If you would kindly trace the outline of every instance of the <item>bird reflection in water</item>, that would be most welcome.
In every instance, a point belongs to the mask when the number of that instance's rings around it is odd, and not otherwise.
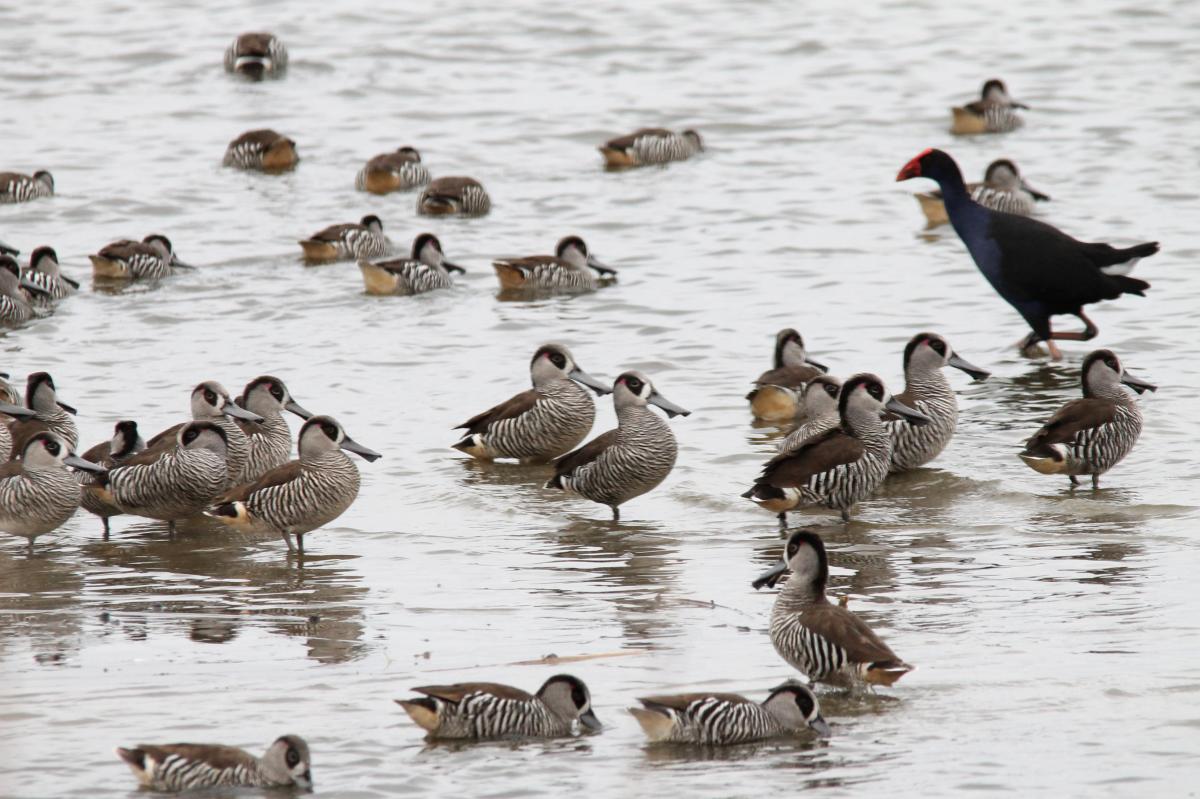
[[[113,617],[131,638],[145,638],[163,630],[177,631],[183,625],[189,638],[202,643],[225,643],[235,638],[243,625],[260,625],[287,636],[305,638],[308,657],[326,664],[349,661],[364,655],[369,647],[363,642],[362,604],[368,592],[356,571],[340,566],[354,559],[349,556],[306,556],[299,568],[277,558],[278,538],[272,535],[235,535],[204,519],[179,525],[174,538],[163,538],[162,524],[144,524],[126,528],[109,542],[96,541],[83,547],[86,555],[100,565],[122,570],[121,580],[95,582],[88,594],[88,602],[123,609]],[[136,606],[142,613],[125,609]]]

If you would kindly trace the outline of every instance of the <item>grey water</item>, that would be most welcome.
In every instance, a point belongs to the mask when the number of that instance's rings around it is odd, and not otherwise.
[[[286,731],[309,739],[317,793],[338,797],[631,795],[754,796],[806,789],[822,795],[1184,795],[1200,782],[1197,392],[1200,388],[1198,240],[1200,12],[1194,3],[655,3],[129,3],[102,1],[1,6],[0,169],[54,172],[55,198],[0,208],[0,239],[24,250],[50,243],[85,289],[50,316],[0,337],[0,368],[16,376],[47,369],[78,414],[84,447],[106,439],[122,417],[152,433],[186,417],[189,389],[204,378],[237,390],[258,373],[278,374],[308,409],[335,415],[354,438],[385,456],[366,465],[359,500],[335,523],[308,536],[302,565],[274,537],[238,535],[198,521],[170,541],[163,526],[120,516],[106,542],[97,519],[81,513],[26,555],[24,539],[0,536],[0,795],[15,797],[132,797],[136,783],[111,750],[138,742],[215,741],[259,750]],[[838,594],[918,670],[871,697],[821,693],[833,738],[714,750],[647,748],[627,708],[638,695],[689,690],[741,691],[756,697],[794,673],[772,650],[765,630],[773,597],[749,585],[783,546],[773,518],[740,497],[782,430],[753,425],[742,395],[768,363],[775,331],[797,326],[814,354],[840,376],[874,370],[898,391],[903,343],[929,328],[995,376],[981,384],[955,372],[961,416],[956,440],[931,466],[891,481],[845,525],[826,512],[795,516],[826,536]],[[990,290],[949,228],[926,231],[912,192],[932,186],[893,181],[905,161],[930,145],[949,150],[974,180],[994,157],[1012,157],[1030,182],[1052,197],[1040,216],[1078,237],[1125,245],[1158,239],[1164,251],[1136,268],[1152,291],[1094,308],[1098,339],[1064,344],[1064,362],[1019,357],[1020,318]],[[607,509],[542,489],[546,468],[475,464],[451,448],[456,423],[528,386],[527,358],[545,340],[567,342],[586,370],[609,379],[635,367],[693,415],[671,421],[681,449],[672,477],[610,521]],[[414,685],[488,679],[533,689],[561,670],[588,682],[603,734],[543,743],[431,747],[393,701]],[[1016,457],[1020,442],[1078,388],[1078,364],[1092,345],[1109,347],[1160,391],[1140,398],[1147,419],[1140,443],[1094,492],[1031,472]],[[411,298],[365,296],[354,264],[304,267],[296,239],[374,212],[400,247],[430,229],[467,273],[452,290]],[[416,218],[412,193],[375,197],[353,191],[354,174],[368,157],[410,143],[435,175],[473,175],[491,191],[493,213],[470,221]],[[620,281],[594,294],[519,302],[498,300],[491,258],[547,252],[567,233],[580,233]],[[165,232],[196,272],[118,292],[93,290],[87,255],[112,240]],[[605,173],[596,144],[645,125],[700,129],[708,152],[667,168]],[[949,111],[996,75],[1031,109],[1020,132],[967,140],[948,135]],[[224,74],[221,54],[237,32],[272,29],[292,53],[286,79],[254,84]],[[302,161],[293,173],[271,177],[222,168],[225,144],[257,126],[295,138]],[[615,424],[610,402],[600,400],[595,434]]]

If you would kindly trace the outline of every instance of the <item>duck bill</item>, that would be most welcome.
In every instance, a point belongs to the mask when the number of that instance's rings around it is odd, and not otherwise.
[[[888,400],[885,406],[886,411],[896,415],[913,425],[918,426],[922,426],[930,424],[932,420],[927,416],[916,410],[900,402],[893,397]]]
[[[465,274],[466,270],[462,267],[452,262],[443,259],[441,263],[442,268],[448,272],[455,272],[461,274]]]
[[[261,422],[265,420],[262,417],[241,407],[234,403],[229,403],[223,408],[223,413],[228,416],[254,422]]]
[[[20,279],[19,286],[34,296],[50,298],[52,297],[51,293],[44,288],[33,282],[27,279]]]
[[[601,396],[612,393],[612,389],[596,378],[587,373],[581,369],[576,368],[568,374],[569,378],[593,390],[599,396]]]
[[[1035,189],[1023,180],[1020,183],[1021,188],[1035,198],[1035,200],[1044,201],[1049,201],[1052,199],[1048,195]]]
[[[62,460],[65,465],[78,470],[94,473],[102,473],[106,471],[104,467],[73,455],[69,455]]]
[[[196,269],[196,267],[192,265],[182,261],[176,256],[172,255],[170,265],[175,268],[190,270]]]
[[[284,406],[284,409],[306,420],[315,415],[308,411],[293,400],[289,400]]]
[[[921,165],[919,157],[908,162],[899,172],[896,178],[897,183],[898,182],[922,176]]]
[[[579,720],[582,726],[586,729],[590,731],[596,732],[601,730],[603,726],[590,707],[586,712],[579,716]]]
[[[1121,383],[1131,388],[1140,395],[1147,391],[1154,392],[1157,390],[1157,386],[1127,373],[1123,372],[1121,378]]]
[[[369,462],[372,462],[382,457],[381,454],[374,451],[358,443],[352,439],[345,437],[339,446],[343,449],[358,455]]]
[[[593,256],[589,255],[586,260],[587,266],[603,274],[616,275],[617,271],[611,267],[608,266]]]
[[[70,405],[60,401],[56,401],[56,404],[63,410],[72,415],[77,415],[77,410]]]
[[[35,411],[27,408],[0,401],[0,414],[4,414],[16,418],[29,418],[35,416]]]
[[[817,369],[823,373],[828,373],[829,369],[826,365],[811,358],[805,357],[803,362]]]
[[[832,731],[829,725],[822,716],[818,715],[817,717],[809,722],[809,727],[819,736],[823,738],[828,738],[832,736]]]
[[[686,416],[691,415],[689,411],[671,402],[655,391],[649,399],[649,402],[664,410],[670,418],[677,416]]]
[[[1014,108],[1026,110],[1030,110],[1030,106],[1022,102],[1019,102],[1014,100],[1010,100],[1009,105]]]
[[[975,366],[959,356],[957,353],[952,352],[947,364],[966,373],[976,380],[985,380],[990,376],[990,372]]]
[[[781,561],[775,566],[759,575],[752,583],[752,587],[756,590],[758,590],[765,586],[769,588],[774,588],[779,581],[788,571],[788,567],[785,562]]]

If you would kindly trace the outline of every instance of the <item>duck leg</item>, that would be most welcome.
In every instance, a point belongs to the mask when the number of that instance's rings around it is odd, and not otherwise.
[[[787,517],[786,512],[781,512],[776,515],[779,522],[780,532],[786,532],[787,528]]]
[[[1070,483],[1073,487],[1079,485],[1078,479],[1073,475],[1069,475],[1069,479]]]
[[[614,505],[612,508],[612,514],[613,512],[612,521],[619,521],[620,519],[619,506]]]
[[[102,517],[103,529],[103,540],[109,540],[110,534],[110,525],[108,517]]]
[[[282,530],[281,533],[282,537],[286,544],[289,552],[295,552],[295,547],[287,530]]]
[[[1099,479],[1100,475],[1097,473],[1092,475],[1092,486],[1093,490],[1099,490]]]
[[[849,523],[851,520],[850,508],[843,508],[841,511],[841,517],[844,523]]]
[[[303,556],[304,552],[303,541],[303,533],[296,533],[297,551],[299,556]]]

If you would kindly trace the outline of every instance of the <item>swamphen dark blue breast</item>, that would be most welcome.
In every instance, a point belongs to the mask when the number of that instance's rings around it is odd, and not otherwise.
[[[1084,313],[1084,305],[1129,294],[1144,295],[1149,283],[1126,276],[1140,258],[1155,254],[1160,247],[1156,241],[1119,250],[1105,243],[1084,243],[1041,221],[989,209],[971,200],[957,163],[943,150],[928,149],[906,164],[897,177],[898,181],[922,176],[936,181],[942,191],[949,220],[991,286],[1022,315],[1033,330],[1020,344],[1023,351],[1044,340],[1055,360],[1062,356],[1054,340],[1090,340],[1099,330]],[[1049,317],[1068,313],[1081,319],[1086,327],[1082,332],[1053,332]]]

